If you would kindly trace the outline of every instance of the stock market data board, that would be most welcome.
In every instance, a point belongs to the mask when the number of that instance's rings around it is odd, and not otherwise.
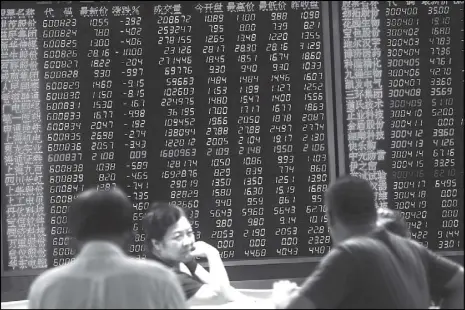
[[[1,16],[2,144],[2,245],[3,271],[10,274],[38,271],[70,262],[77,253],[67,227],[68,206],[77,194],[90,187],[105,191],[119,185],[133,202],[133,235],[126,247],[127,254],[145,258],[145,237],[140,222],[152,201],[170,201],[184,208],[197,237],[215,246],[226,264],[257,264],[273,262],[315,261],[330,251],[331,241],[326,224],[324,192],[337,175],[348,173],[370,180],[376,192],[376,205],[399,210],[407,221],[414,238],[436,252],[463,253],[463,1],[285,1],[195,2],[30,1],[26,2],[2,2]]]
[[[274,1],[197,3],[193,2],[137,3],[115,4],[103,1],[91,3],[46,2],[33,5],[14,3],[10,9],[2,4],[2,143],[4,163],[2,214],[5,240],[4,259],[5,270],[39,269],[61,265],[72,260],[77,251],[69,237],[67,218],[69,204],[79,192],[92,187],[104,191],[119,185],[126,191],[134,206],[133,236],[126,251],[137,257],[144,257],[144,236],[140,222],[151,201],[171,201],[184,208],[198,238],[215,245],[224,260],[255,260],[259,259],[321,256],[329,251],[330,239],[326,226],[323,194],[331,179],[336,175],[331,90],[328,4],[316,1],[278,2]]]
[[[341,83],[342,103],[338,106],[342,109],[344,128],[345,168],[347,172],[370,180],[376,190],[378,206],[400,210],[408,224],[413,238],[435,251],[454,252],[463,250],[463,170],[464,54],[464,42],[463,1],[346,1],[338,4],[339,27],[339,60],[342,73],[339,79]]]

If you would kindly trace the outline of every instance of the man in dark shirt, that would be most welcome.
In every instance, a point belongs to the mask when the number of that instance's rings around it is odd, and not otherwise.
[[[440,296],[443,300],[442,307],[463,309],[463,267],[435,254],[414,241],[391,233],[376,224],[377,220],[374,193],[369,183],[362,179],[350,176],[346,176],[337,180],[327,191],[325,197],[327,207],[328,223],[334,247],[322,260],[316,269],[299,290],[290,291],[288,298],[277,303],[278,308],[415,308],[426,308],[430,307],[431,296]]]
[[[178,206],[166,203],[153,203],[143,220],[144,230],[146,234],[147,258],[156,260],[172,268],[176,273],[189,305],[219,303],[224,303],[239,300],[247,300],[248,298],[230,286],[228,275],[218,252],[213,246],[201,241],[195,242],[194,232],[183,210]],[[202,257],[207,259],[210,273],[195,261],[195,257]]]
[[[460,267],[457,271],[457,266],[449,260],[442,257],[427,249],[422,247],[415,243],[420,249],[423,260],[423,265],[428,266],[429,274],[430,293],[433,305],[440,305],[443,293],[441,290],[441,285],[447,287],[460,281],[457,277],[461,276]],[[410,238],[411,234],[409,229],[407,223],[399,211],[385,208],[377,208],[377,227],[383,227],[388,231],[396,235],[407,238]]]

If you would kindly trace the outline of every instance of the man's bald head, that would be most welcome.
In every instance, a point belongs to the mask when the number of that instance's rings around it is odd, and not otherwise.
[[[95,189],[90,189],[83,192],[71,203],[68,222],[71,232],[76,239],[80,241],[86,241],[94,239],[102,239],[118,237],[122,236],[130,231],[132,227],[132,203],[121,189],[116,188],[109,191],[98,191]]]

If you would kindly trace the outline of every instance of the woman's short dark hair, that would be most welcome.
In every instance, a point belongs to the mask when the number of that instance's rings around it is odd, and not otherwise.
[[[150,244],[149,240],[154,239],[158,241],[162,241],[170,227],[179,221],[180,218],[186,216],[184,210],[178,206],[171,204],[167,202],[155,202],[150,205],[149,209],[144,217],[142,221],[143,228],[146,235],[146,239]]]
[[[98,191],[95,189],[89,189],[79,194],[71,203],[68,218],[68,222],[71,233],[77,240],[82,241],[112,237],[117,236],[122,236],[132,230],[132,216],[133,210],[131,202],[125,193],[118,187],[109,191]]]
[[[358,177],[347,175],[337,179],[327,190],[325,194],[325,202],[327,207],[328,213],[331,218],[335,216],[343,223],[349,225],[357,225],[375,222],[377,214],[376,212],[375,197],[373,189],[371,185],[367,180]]]
[[[378,226],[381,226],[385,228],[390,232],[399,236],[408,238],[410,235],[410,231],[407,223],[399,211],[386,208],[378,208],[377,212],[378,216],[377,222]]]

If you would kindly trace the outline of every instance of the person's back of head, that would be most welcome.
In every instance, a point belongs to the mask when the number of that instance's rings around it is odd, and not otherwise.
[[[407,224],[401,213],[399,211],[386,208],[378,208],[377,212],[378,216],[377,221],[377,226],[383,227],[393,234],[403,237],[408,238],[410,237],[410,232]]]
[[[358,177],[348,175],[339,178],[329,187],[325,194],[325,200],[330,216],[335,216],[345,224],[350,225],[366,224],[372,222],[376,219],[376,214],[375,197],[373,189],[368,181]]]
[[[84,242],[94,240],[104,240],[118,238],[123,238],[132,230],[132,204],[124,192],[118,188],[107,191],[98,191],[94,189],[87,190],[78,195],[71,204],[68,219],[68,223],[71,233],[77,241]]]
[[[327,205],[328,219],[332,239],[337,245],[328,255],[333,259],[339,255],[339,259],[333,267],[339,278],[346,271],[346,278],[352,277],[347,283],[351,284],[356,282],[359,291],[353,289],[351,298],[343,301],[350,304],[340,304],[350,308],[378,308],[382,307],[397,308],[421,308],[428,305],[429,301],[425,271],[420,262],[421,258],[410,246],[410,240],[389,234],[385,229],[377,229],[378,211],[376,207],[375,194],[369,181],[353,176],[344,176],[334,182],[329,188],[325,196],[325,201]]]
[[[356,231],[376,224],[377,215],[375,201],[375,195],[371,184],[367,181],[358,177],[348,175],[339,178],[332,184],[330,185],[325,194],[325,203],[327,208],[328,222],[333,239],[337,242],[341,241]]]

